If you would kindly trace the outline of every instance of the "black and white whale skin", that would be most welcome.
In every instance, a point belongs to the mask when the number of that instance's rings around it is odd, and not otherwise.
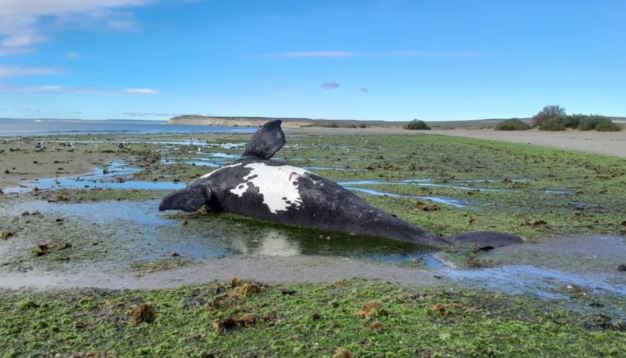
[[[267,221],[312,228],[405,241],[421,245],[440,248],[461,245],[474,245],[481,250],[524,242],[518,237],[500,232],[474,232],[448,238],[433,235],[418,227],[370,205],[358,196],[334,182],[304,169],[270,159],[286,143],[280,119],[267,123],[259,129],[248,144],[242,158],[230,165],[220,168],[193,181],[184,189],[173,192],[163,197],[159,210],[179,210],[193,212],[205,205],[212,211],[233,213]]]

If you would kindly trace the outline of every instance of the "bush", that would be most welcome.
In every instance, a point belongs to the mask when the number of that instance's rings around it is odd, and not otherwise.
[[[565,128],[570,128],[585,131],[591,130],[604,131],[620,131],[621,127],[605,117],[596,115],[587,115],[577,114],[568,116],[567,115],[559,116],[550,119],[543,122],[539,125],[539,130],[560,131],[567,129]]]
[[[404,128],[410,130],[430,130],[431,128],[423,121],[416,119],[414,119],[405,126]]]
[[[553,118],[566,115],[565,109],[559,106],[553,105],[548,105],[550,106],[545,106],[542,110],[533,117],[533,126],[539,126],[545,122]]]
[[[580,130],[586,131],[586,130],[609,131],[620,131],[621,127],[612,121],[608,118],[602,116],[594,115],[589,116],[585,116],[585,118],[580,121],[578,128]]]
[[[566,129],[563,118],[561,117],[556,117],[544,121],[538,126],[540,130],[555,131],[563,131]]]
[[[495,128],[497,130],[509,131],[514,130],[526,130],[530,129],[530,126],[522,121],[516,118],[512,118],[503,121],[497,124]]]

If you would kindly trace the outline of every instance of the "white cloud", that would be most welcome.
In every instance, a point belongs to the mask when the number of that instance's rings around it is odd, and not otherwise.
[[[4,56],[15,55],[30,53],[34,51],[32,48],[8,48],[2,47],[1,43],[0,45],[0,57]]]
[[[49,67],[32,67],[10,66],[4,66],[0,65],[0,78],[4,78],[26,76],[32,76],[51,75],[58,74],[63,72],[63,70],[59,68]]]
[[[114,29],[128,29],[133,19],[132,13],[120,11],[122,10],[147,4],[153,0],[0,0],[0,56],[20,54],[34,51],[33,45],[46,40],[39,28],[41,18],[56,20],[61,23],[84,22],[86,18],[97,21],[103,21],[107,27]]]
[[[158,90],[146,88],[125,88],[119,91],[124,94],[136,94],[143,95],[158,94],[159,92]]]
[[[67,87],[59,85],[22,85],[4,84],[0,83],[0,92],[21,93],[46,93],[50,94],[59,93],[68,94],[66,93],[75,94],[90,94],[105,93],[107,92],[91,88],[79,87]]]
[[[69,87],[61,85],[51,84],[29,85],[18,85],[6,83],[0,83],[0,92],[19,93],[29,93],[52,94],[124,94],[137,95],[156,94],[160,91],[152,89],[128,88],[114,90],[108,89],[102,89],[87,87]]]
[[[363,52],[341,51],[287,51],[269,54],[267,57],[274,58],[290,59],[311,58],[335,58],[358,57],[440,57],[478,57],[484,55],[480,52],[474,51],[402,51],[380,52]]]
[[[45,41],[46,38],[44,36],[32,35],[25,34],[23,35],[17,35],[10,37],[8,37],[2,41],[1,45],[6,48],[18,48],[27,47],[37,43]]]
[[[385,53],[386,56],[397,57],[478,57],[482,55],[482,53],[474,51],[439,51],[441,52],[433,51],[397,51]]]
[[[355,53],[348,51],[288,51],[286,52],[282,52],[271,54],[270,53],[270,57],[279,58],[334,58],[351,57],[356,55]]]
[[[65,58],[71,60],[75,60],[80,58],[81,57],[80,53],[74,51],[70,51],[65,54]]]

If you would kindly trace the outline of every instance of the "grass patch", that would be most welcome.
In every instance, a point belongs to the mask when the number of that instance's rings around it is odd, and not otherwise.
[[[265,287],[249,295],[232,298],[232,293],[245,282],[234,286],[231,282],[153,291],[114,291],[98,290],[58,291],[46,293],[0,293],[3,321],[0,327],[0,343],[5,357],[45,354],[49,355],[100,352],[113,356],[137,357],[142,356],[332,356],[347,351],[355,356],[481,357],[536,356],[562,356],[575,357],[620,356],[626,348],[626,336],[615,317],[575,313],[552,303],[528,297],[511,297],[455,288],[412,288],[384,283],[351,280],[330,284],[296,284]],[[221,296],[228,296],[217,308],[208,303]]]

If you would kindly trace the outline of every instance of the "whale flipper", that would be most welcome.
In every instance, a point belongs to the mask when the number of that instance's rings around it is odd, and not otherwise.
[[[285,136],[281,128],[282,120],[274,120],[266,123],[254,134],[247,146],[242,158],[253,158],[266,160],[271,158],[275,153],[283,147],[286,142],[285,140]]]
[[[170,210],[180,210],[188,212],[194,212],[201,208],[204,205],[209,204],[212,192],[209,186],[205,185],[191,185],[184,189],[175,191],[169,194],[163,198],[159,206],[159,211]]]

